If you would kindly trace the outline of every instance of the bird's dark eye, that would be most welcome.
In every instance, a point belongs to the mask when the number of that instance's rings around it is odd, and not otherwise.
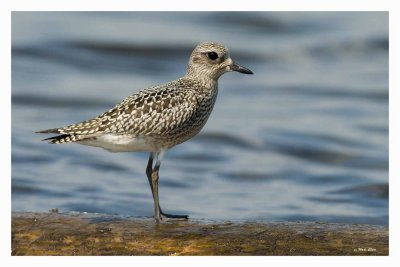
[[[208,52],[207,55],[208,58],[212,60],[216,60],[218,58],[218,54],[215,52]]]

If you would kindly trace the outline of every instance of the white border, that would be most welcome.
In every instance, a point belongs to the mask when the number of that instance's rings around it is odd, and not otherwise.
[[[400,25],[399,18],[400,13],[396,8],[396,1],[337,0],[333,1],[309,0],[304,1],[288,0],[271,1],[243,0],[228,0],[224,1],[204,0],[196,2],[179,0],[157,1],[101,0],[92,1],[84,0],[77,1],[73,0],[66,1],[42,0],[28,1],[15,0],[0,2],[1,51],[0,57],[3,66],[1,74],[1,111],[2,115],[0,136],[1,144],[1,157],[2,171],[0,191],[1,198],[0,205],[4,217],[0,220],[1,256],[3,258],[2,265],[7,266],[16,264],[50,266],[68,266],[74,263],[84,264],[91,263],[113,265],[117,263],[140,264],[150,264],[203,266],[207,264],[229,265],[240,266],[252,264],[263,263],[273,266],[285,264],[292,265],[306,264],[310,266],[335,266],[339,264],[363,266],[374,266],[393,263],[399,255],[399,200],[398,193],[400,176],[398,151],[400,138],[398,113],[399,93],[400,88],[398,80],[399,72],[399,29],[394,25]],[[11,56],[10,52],[11,36],[11,11],[43,11],[55,11],[68,10],[72,11],[85,10],[123,11],[134,10],[142,11],[149,10],[169,11],[176,10],[184,11],[191,10],[205,11],[220,10],[233,10],[250,11],[254,10],[277,11],[323,11],[327,10],[336,11],[390,11],[390,135],[390,257],[255,257],[175,257],[171,258],[159,257],[10,257],[10,249],[11,233],[10,228],[11,194],[10,190],[11,186],[10,152],[11,116],[10,94],[11,84]]]

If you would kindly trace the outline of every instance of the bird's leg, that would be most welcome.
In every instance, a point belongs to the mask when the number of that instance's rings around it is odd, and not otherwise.
[[[162,218],[161,217],[161,212],[159,203],[158,186],[158,181],[159,177],[158,174],[158,170],[153,169],[151,176],[151,179],[153,191],[153,196],[155,212],[155,218],[158,223]]]
[[[148,163],[146,169],[146,173],[151,190],[153,197],[154,199],[154,194],[153,189],[151,176],[153,169],[153,165],[154,153],[150,153]]]
[[[146,173],[149,181],[152,192],[154,202],[155,212],[155,218],[157,222],[161,222],[159,221],[162,220],[162,217],[171,218],[179,218],[188,219],[188,215],[177,215],[169,214],[162,212],[161,208],[159,204],[158,185],[159,175],[159,171],[164,152],[159,152],[161,153],[151,153],[149,159],[148,164],[146,169]],[[152,166],[154,157],[156,158],[156,162],[154,168]]]
[[[146,169],[146,174],[148,179],[152,194],[154,203],[155,218],[157,222],[160,222],[161,218],[160,213],[160,209],[158,195],[158,172],[156,173],[154,172],[153,167],[153,161],[154,157],[158,158],[158,154],[154,153],[151,152],[149,158],[148,163]]]
[[[163,212],[160,206],[159,207],[160,214],[164,217],[169,218],[177,218],[188,219],[188,215],[178,215],[168,214]],[[161,162],[162,161],[157,160],[153,173],[155,175],[157,175],[157,182],[158,180],[158,175]],[[156,184],[157,190],[157,195],[158,193],[158,183]]]

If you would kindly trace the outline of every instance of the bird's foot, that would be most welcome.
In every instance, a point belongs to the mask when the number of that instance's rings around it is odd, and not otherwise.
[[[187,219],[185,220],[189,219],[189,216],[187,215],[175,215],[171,214],[161,213],[161,216],[167,218],[183,219]]]
[[[181,219],[188,220],[189,218],[189,216],[187,215],[179,215],[169,214],[161,212],[160,211],[160,215],[155,217],[157,223],[160,223],[164,218],[175,219]]]

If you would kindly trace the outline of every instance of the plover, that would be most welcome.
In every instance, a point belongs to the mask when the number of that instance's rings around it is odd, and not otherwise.
[[[146,170],[146,174],[150,185],[154,203],[154,217],[158,223],[164,218],[182,218],[187,219],[188,215],[175,215],[164,213],[159,204],[158,185],[160,165],[164,155],[167,150],[195,136],[203,128],[213,109],[218,94],[218,79],[224,73],[234,71],[246,74],[253,74],[252,71],[235,63],[230,57],[229,50],[222,44],[206,42],[198,45],[193,51],[190,57],[185,76],[165,84],[145,89],[128,97],[119,104],[95,118],[64,127],[40,131],[36,133],[50,133],[59,135],[45,139],[53,144],[74,143],[102,148],[112,152],[148,151],[150,154]]]

